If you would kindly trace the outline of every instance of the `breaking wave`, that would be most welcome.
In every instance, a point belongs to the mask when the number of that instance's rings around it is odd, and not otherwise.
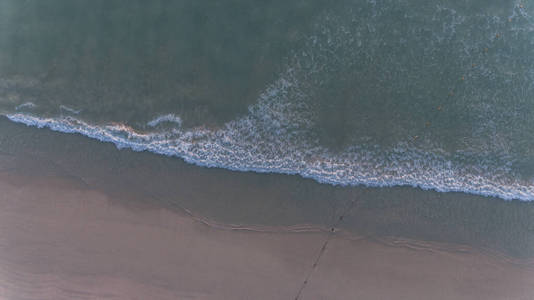
[[[183,129],[179,127],[157,132],[145,132],[122,124],[106,125],[95,125],[70,116],[47,118],[24,113],[6,114],[10,121],[66,133],[76,133],[105,142],[112,142],[119,148],[129,148],[135,151],[148,151],[164,155],[179,157],[192,164],[208,167],[218,167],[232,170],[268,173],[296,174],[327,184],[350,186],[362,185],[373,187],[409,186],[442,192],[462,192],[505,199],[534,200],[534,182],[517,179],[511,170],[512,160],[507,156],[486,158],[475,153],[463,152],[450,153],[436,148],[430,152],[414,148],[406,143],[400,143],[387,151],[379,146],[359,145],[349,147],[342,151],[334,153],[301,136],[306,135],[312,119],[304,101],[283,101],[289,97],[293,99],[302,94],[299,85],[289,72],[264,92],[258,103],[250,107],[248,116],[226,123],[222,128],[214,130],[203,128]],[[168,119],[164,115],[160,120]]]

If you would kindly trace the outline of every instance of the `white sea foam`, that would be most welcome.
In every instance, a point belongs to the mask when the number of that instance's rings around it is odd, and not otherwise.
[[[278,143],[271,144],[267,141],[243,142],[248,134],[255,134],[251,131],[245,132],[237,131],[253,121],[246,119],[228,124],[225,129],[214,131],[202,130],[182,131],[176,130],[172,132],[173,138],[168,138],[169,134],[141,134],[126,126],[115,125],[105,126],[92,125],[70,117],[64,117],[57,119],[39,117],[18,113],[6,116],[12,121],[41,128],[46,127],[56,131],[68,133],[78,133],[105,142],[112,142],[119,148],[130,148],[136,151],[149,151],[165,155],[180,157],[186,161],[200,166],[225,168],[229,170],[298,174],[306,178],[312,178],[319,182],[337,185],[362,185],[376,187],[401,186],[412,186],[444,192],[455,191],[502,198],[529,201],[534,200],[534,183],[511,178],[506,167],[494,168],[493,164],[469,165],[462,165],[439,153],[426,153],[401,144],[392,151],[386,152],[355,147],[340,155],[332,156],[327,152],[312,148],[308,149],[285,144],[280,139]],[[462,156],[469,157],[469,154],[457,154],[455,158],[461,161],[467,161]]]
[[[72,114],[76,114],[76,115],[80,113],[81,111],[82,110],[78,110],[68,107],[64,105],[60,105],[59,107],[61,111],[64,111]]]
[[[37,105],[32,102],[26,102],[24,103],[19,105],[15,107],[15,110],[29,109],[35,108],[36,106]]]
[[[155,127],[164,122],[173,123],[177,124],[177,126],[181,126],[182,124],[182,119],[174,114],[165,114],[167,115],[162,115],[155,118],[147,123],[147,125],[151,127]]]

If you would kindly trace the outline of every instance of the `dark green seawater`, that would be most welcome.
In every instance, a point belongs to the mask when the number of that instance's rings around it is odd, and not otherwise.
[[[0,112],[13,121],[63,132],[76,133],[124,147],[177,157],[198,165],[244,171],[298,174],[327,184],[381,186],[412,186],[444,192],[456,191],[506,199],[534,200],[534,1],[526,1],[388,1],[243,1],[46,0],[0,0]]]

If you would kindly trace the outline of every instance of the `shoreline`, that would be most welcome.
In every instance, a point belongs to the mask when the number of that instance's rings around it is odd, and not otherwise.
[[[1,116],[15,123],[41,129],[46,129],[61,133],[78,134],[105,143],[110,143],[119,149],[129,149],[135,152],[147,152],[178,159],[199,167],[210,168],[219,168],[231,171],[278,175],[297,175],[305,179],[310,179],[322,184],[343,187],[390,188],[403,187],[414,188],[426,191],[434,191],[444,193],[462,193],[470,195],[493,198],[498,198],[508,201],[534,201],[533,191],[527,183],[521,180],[517,181],[512,178],[507,184],[498,182],[481,174],[474,174],[464,177],[457,168],[441,169],[451,164],[452,156],[431,155],[415,148],[398,145],[403,151],[381,155],[377,154],[374,159],[383,162],[388,161],[401,153],[408,153],[404,160],[413,160],[415,165],[425,165],[421,167],[396,170],[402,175],[388,175],[389,180],[383,181],[384,174],[374,173],[370,170],[351,175],[352,180],[339,178],[332,174],[339,172],[350,174],[350,169],[336,169],[336,165],[351,163],[346,161],[332,162],[324,161],[330,167],[323,170],[315,164],[303,168],[296,165],[292,168],[288,168],[287,164],[291,165],[291,159],[281,159],[277,162],[281,167],[263,165],[257,161],[251,165],[244,163],[233,165],[232,160],[240,160],[239,156],[221,160],[218,156],[212,157],[211,150],[224,156],[227,151],[226,146],[220,145],[215,141],[199,147],[213,149],[196,152],[183,148],[179,145],[191,143],[187,139],[183,140],[172,146],[167,145],[167,133],[142,133],[128,126],[119,124],[111,124],[107,126],[92,125],[76,118],[44,118],[22,113],[14,113]],[[205,130],[196,131],[185,131],[183,135],[206,135]],[[417,173],[424,169],[428,174],[421,173],[422,178],[410,176],[406,179],[405,174]],[[467,152],[457,154],[468,160],[476,158]],[[448,176],[448,180],[441,182],[442,172],[451,173],[455,176]],[[374,156],[373,152],[363,152],[357,155],[364,156]],[[468,182],[475,181],[476,185],[470,187]],[[241,151],[241,155],[246,156],[250,153]],[[158,118],[169,118],[168,114]],[[446,183],[453,179],[455,184]],[[240,149],[232,149],[240,154]],[[483,165],[476,167],[489,168]]]

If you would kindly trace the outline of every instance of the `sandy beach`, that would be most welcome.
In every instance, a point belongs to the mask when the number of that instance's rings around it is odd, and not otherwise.
[[[333,233],[327,228],[309,225],[282,227],[257,226],[237,227],[169,209],[157,204],[117,201],[106,192],[83,185],[78,180],[49,172],[47,176],[34,176],[10,170],[8,157],[3,155],[0,183],[0,298],[5,299],[297,299],[417,299],[533,299],[534,271],[531,260],[513,258],[495,253],[485,253],[467,246],[402,239],[363,237],[338,229]]]

